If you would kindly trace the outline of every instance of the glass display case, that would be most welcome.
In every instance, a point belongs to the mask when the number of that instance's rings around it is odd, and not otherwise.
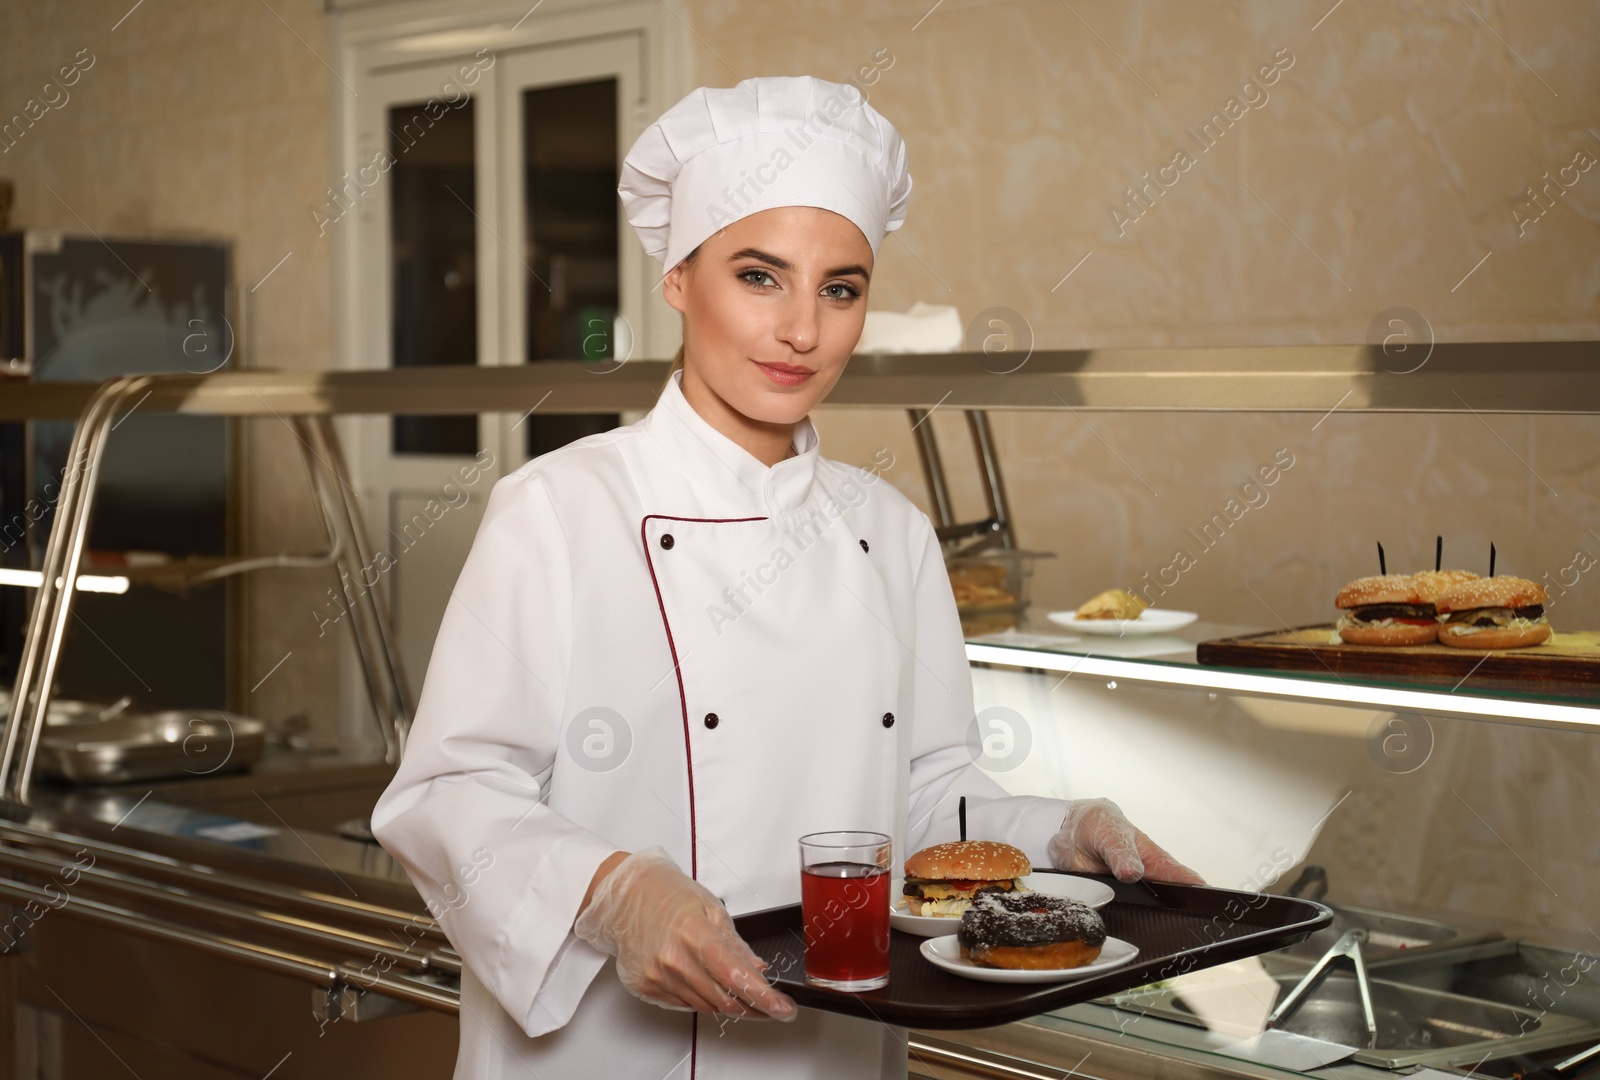
[[[1600,695],[1592,689],[1523,693],[1422,679],[1246,670],[1200,664],[1200,645],[1257,629],[1198,622],[1159,635],[1102,637],[1074,632],[1031,610],[1016,628],[968,637],[978,708],[970,741],[979,763],[1015,793],[1112,797],[1138,824],[1222,887],[1311,896],[1334,907],[1335,925],[1281,952],[1218,967],[966,1039],[961,1053],[982,1046],[981,1061],[1023,1071],[971,1073],[1020,1076],[1087,1063],[1082,1076],[1155,1076],[1149,1055],[1170,1057],[1174,1075],[1377,1075],[1426,1067],[1482,1076],[1581,1075],[1600,1066],[1600,1052],[1557,1073],[1553,1068],[1600,1042],[1600,937],[1595,937],[1593,782],[1583,763],[1600,719]],[[959,1069],[948,1035],[927,1033],[932,1063]],[[1298,1006],[1271,1016],[1315,967],[1318,973]],[[1376,1029],[1369,1033],[1354,954],[1359,952]]]

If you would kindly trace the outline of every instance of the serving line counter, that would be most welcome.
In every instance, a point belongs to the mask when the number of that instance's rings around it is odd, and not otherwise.
[[[1095,639],[1064,632],[1031,610],[1010,630],[968,637],[978,702],[973,755],[1015,793],[1106,793],[1176,850],[1201,852],[1217,886],[1262,891],[1323,887],[1338,916],[1332,931],[1286,951],[995,1029],[912,1034],[912,1075],[934,1077],[1290,1076],[1321,1066],[1319,1075],[1372,1077],[1427,1066],[1493,1076],[1497,1061],[1600,1037],[1600,998],[1583,900],[1557,895],[1497,830],[1529,804],[1528,764],[1581,758],[1600,723],[1600,696],[1507,691],[1405,680],[1229,670],[1197,664],[1197,643],[1252,630],[1199,622],[1162,637]],[[447,1076],[453,1060],[460,963],[395,862],[347,826],[372,804],[392,765],[272,746],[250,773],[96,788],[58,786],[31,775],[69,606],[93,490],[93,467],[63,493],[41,583],[34,637],[0,759],[0,898],[11,905],[0,946],[0,1042],[0,1077],[101,1077],[112,1054],[141,1075],[210,1078],[260,1076],[294,1058],[304,1075]],[[1439,382],[1394,380],[1361,348],[1036,354],[1022,371],[998,378],[981,357],[859,357],[830,403],[846,407],[1288,410],[1460,411]],[[549,363],[514,369],[187,376],[123,380],[96,388],[24,387],[0,391],[0,418],[77,415],[91,461],[116,415],[148,390],[139,407],[289,421],[323,461],[343,466],[328,418],[341,413],[592,411],[649,407],[667,366],[651,361],[599,374],[594,365]],[[1585,367],[1588,346],[1440,346],[1430,368],[1509,412],[1600,412],[1600,379]],[[1365,937],[1381,1037],[1341,1054],[1293,1035],[1347,1036],[1362,1007],[1339,970],[1266,1040],[1254,1040],[1272,1006],[1347,929]],[[390,759],[403,747],[410,692],[384,636],[386,615],[377,599],[365,615],[363,663]],[[318,495],[333,546],[361,552],[360,517],[332,483]],[[1463,838],[1460,881],[1408,866],[1423,839],[1439,839]],[[1597,834],[1578,813],[1551,849],[1579,850]]]
[[[398,866],[380,849],[336,832],[351,808],[373,799],[388,775],[387,765],[274,750],[251,773],[151,785],[81,789],[39,784],[26,805],[10,803],[0,824],[0,888],[28,930],[5,962],[18,1046],[31,1061],[66,1060],[86,1024],[142,1075],[213,1077],[259,1075],[290,1053],[353,1077],[449,1075],[460,965]],[[993,1029],[912,1033],[912,1075],[927,1077],[1150,1077],[1284,1077],[1306,1073],[1367,1080],[1429,1063],[1489,1074],[1500,1056],[1600,1038],[1600,986],[1592,969],[1599,948],[1553,930],[1415,905],[1405,913],[1339,902],[1367,885],[1342,876],[1336,838],[1324,834],[1309,852],[1267,856],[1278,892],[1311,861],[1329,863],[1338,921],[1328,933],[1284,952],[1184,979]],[[974,658],[1011,648],[1010,665],[974,659],[981,719],[1024,716],[1038,756],[1107,753],[1106,737],[1078,726],[1060,735],[1018,701],[1018,688],[1087,695],[1105,724],[1138,741],[1160,714],[1212,726],[1210,741],[1236,755],[1255,753],[1240,733],[1277,704],[1307,701],[1325,681],[1289,675],[1283,697],[1198,701],[1217,691],[1173,685],[1170,669],[1181,662],[973,641]],[[1369,930],[1369,964],[1387,1042],[1371,1051],[1315,1070],[1320,1043],[1272,1045],[1251,1061],[1248,1026],[1265,1018],[1249,994],[1296,982],[1335,935],[1354,925]],[[1360,1029],[1354,996],[1335,994],[1339,1016],[1316,1014],[1309,1030],[1326,1035]],[[97,1065],[18,1076],[98,1076]],[[1280,727],[1267,742],[1328,737]],[[1481,725],[1433,714],[1437,737],[1451,724]],[[1115,679],[1089,669],[1116,659]],[[1456,1009],[1432,1019],[1426,1009],[1442,1002]],[[1407,997],[1398,1004],[1383,997],[1394,985]],[[88,1063],[98,1042],[75,1047]],[[1085,704],[1068,699],[1060,707],[1077,715]],[[1404,1064],[1368,1064],[1385,1054]],[[1321,709],[1346,708],[1325,697]]]

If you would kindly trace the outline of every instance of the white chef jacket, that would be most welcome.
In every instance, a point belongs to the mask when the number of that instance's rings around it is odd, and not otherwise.
[[[969,667],[940,548],[928,518],[878,476],[823,458],[810,420],[795,427],[796,456],[768,467],[705,422],[683,398],[677,374],[643,420],[544,454],[497,482],[442,621],[402,765],[372,815],[374,835],[403,865],[464,961],[458,1080],[598,1076],[647,1080],[864,1080],[906,1076],[905,1029],[803,1008],[794,1024],[730,1020],[662,1009],[631,997],[610,967],[612,960],[570,932],[591,876],[612,852],[660,845],[736,915],[799,902],[798,836],[814,831],[863,828],[891,835],[897,860],[928,844],[955,839],[957,798],[967,795],[970,836],[1015,843],[1042,865],[1066,806],[1058,800],[1011,796],[973,765],[966,738],[974,715]]]

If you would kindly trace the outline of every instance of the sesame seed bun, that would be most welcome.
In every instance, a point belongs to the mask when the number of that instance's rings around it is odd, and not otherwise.
[[[905,862],[905,875],[908,880],[935,881],[967,880],[978,881],[992,881],[1009,880],[1029,874],[1032,869],[1029,859],[1023,851],[1011,845],[990,841],[960,841],[935,845],[916,852]]]
[[[1367,605],[1392,603],[1407,604],[1416,604],[1425,602],[1412,575],[1394,575],[1362,577],[1351,582],[1338,592],[1334,602],[1336,607],[1346,609]]]
[[[1438,623],[1426,625],[1396,622],[1388,625],[1339,625],[1340,638],[1346,643],[1362,645],[1395,646],[1419,645],[1435,642],[1439,637]]]
[[[1451,624],[1443,624],[1439,631],[1439,640],[1442,644],[1458,648],[1478,650],[1494,650],[1526,647],[1540,644],[1549,638],[1552,631],[1548,623],[1541,621],[1530,625],[1489,628],[1476,628],[1476,632],[1469,632],[1470,628]]]
[[[1539,582],[1516,577],[1505,576],[1490,578],[1482,578],[1452,587],[1439,596],[1435,602],[1439,612],[1444,613],[1488,607],[1513,608],[1547,604],[1548,598],[1545,588]]]
[[[1478,575],[1472,572],[1463,570],[1443,570],[1429,571],[1423,570],[1412,575],[1425,602],[1435,602],[1442,594],[1450,589],[1479,579]]]

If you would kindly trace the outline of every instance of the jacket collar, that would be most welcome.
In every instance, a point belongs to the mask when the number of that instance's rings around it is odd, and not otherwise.
[[[696,490],[725,505],[736,514],[767,516],[799,510],[809,499],[819,456],[820,439],[808,416],[794,426],[795,455],[769,467],[706,422],[687,401],[681,390],[682,371],[674,372],[656,405],[642,422],[647,433]]]

